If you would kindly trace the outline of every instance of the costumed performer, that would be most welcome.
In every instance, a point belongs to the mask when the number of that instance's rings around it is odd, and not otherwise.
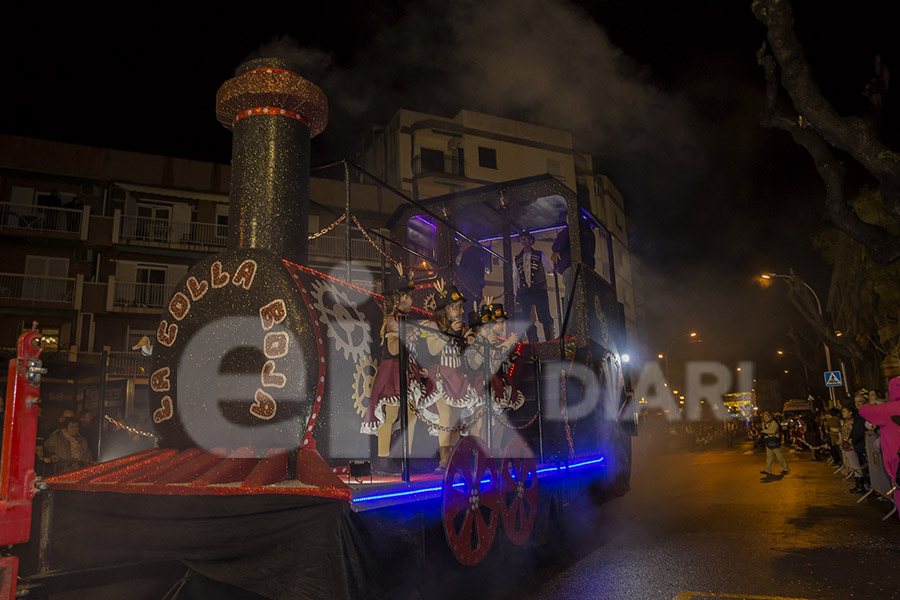
[[[384,318],[381,330],[382,358],[375,375],[366,415],[360,429],[361,433],[378,435],[378,459],[374,468],[377,473],[392,474],[399,473],[399,469],[392,466],[389,459],[392,432],[399,428],[398,418],[400,407],[400,367],[399,356],[400,346],[398,317],[408,315],[412,305],[412,293],[415,288],[412,282],[403,274],[401,266],[399,275],[392,273],[388,275],[384,290]],[[420,369],[410,351],[407,371],[409,442],[410,450],[413,442],[416,421],[414,407],[424,394],[420,379],[427,374]],[[413,338],[416,334],[414,328],[407,328],[407,338]],[[404,342],[409,344],[409,339]]]
[[[476,381],[484,381],[485,348],[490,352],[489,363],[490,372],[491,412],[494,417],[503,413],[520,408],[524,403],[524,395],[517,389],[516,380],[513,376],[515,363],[520,357],[514,351],[519,343],[519,336],[514,332],[507,335],[507,316],[502,304],[490,302],[488,297],[488,303],[481,309],[481,320],[486,324],[479,328],[479,335],[475,342],[467,349],[466,356],[469,368],[482,375]],[[484,417],[481,416],[471,430],[470,434],[482,436]],[[483,382],[480,388],[483,391]]]
[[[437,425],[440,457],[438,472],[445,471],[454,446],[460,439],[459,425],[461,410],[472,407],[477,401],[477,396],[468,382],[462,360],[465,344],[466,327],[463,322],[465,298],[454,285],[445,286],[443,281],[435,283],[435,310],[432,321],[423,324],[433,329],[440,330],[440,334],[428,331],[422,333],[426,343],[427,356],[424,360],[433,384],[433,391],[429,393],[424,403],[430,410],[419,412],[433,424]],[[435,409],[437,413],[437,423],[432,419]],[[426,383],[427,388],[432,389],[431,385]]]

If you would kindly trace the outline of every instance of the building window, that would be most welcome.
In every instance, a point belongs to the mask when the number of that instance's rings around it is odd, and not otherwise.
[[[220,238],[226,238],[228,229],[228,205],[218,205],[216,208],[217,212],[216,217],[216,236]]]
[[[552,175],[559,178],[563,178],[562,167],[560,161],[551,159],[547,159],[547,172]]]
[[[444,156],[442,151],[423,147],[420,149],[421,161],[421,172],[444,173]]]
[[[437,227],[430,219],[424,216],[414,216],[407,220],[407,244],[413,250],[429,258],[435,258],[436,240]],[[423,260],[419,267],[427,267],[427,262]]]
[[[497,169],[497,157],[496,150],[491,148],[487,148],[479,146],[478,149],[478,158],[479,166],[486,168]]]

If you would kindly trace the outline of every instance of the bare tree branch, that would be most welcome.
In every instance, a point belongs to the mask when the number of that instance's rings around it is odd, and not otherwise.
[[[878,181],[885,212],[900,222],[900,156],[881,143],[872,120],[859,117],[842,117],[824,97],[813,79],[801,45],[793,29],[793,10],[788,0],[754,0],[752,7],[754,14],[767,28],[767,43],[757,53],[758,62],[764,68],[767,87],[766,108],[761,121],[764,126],[784,129],[810,154],[826,188],[825,208],[833,222],[847,234],[864,245],[873,259],[882,264],[900,259],[900,240],[883,228],[863,222],[848,204],[845,194],[843,169],[830,150],[829,145],[845,152],[865,168]],[[883,102],[889,74],[884,70],[875,74],[879,82],[871,87],[872,101]],[[778,106],[778,89],[785,89],[793,106],[790,111]]]

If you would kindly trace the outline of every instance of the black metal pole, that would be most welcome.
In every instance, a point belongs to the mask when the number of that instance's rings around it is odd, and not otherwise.
[[[554,265],[554,283],[556,300],[557,314],[560,330],[558,333],[560,352],[561,359],[564,355],[564,331],[562,328],[563,324],[563,320],[561,300],[559,290],[559,276]]]
[[[561,338],[564,336],[568,326],[569,319],[571,315],[571,310],[573,305],[573,301],[576,295],[575,292],[582,268],[580,262],[576,269],[572,285],[572,292],[567,302],[566,312],[562,327],[560,334]],[[560,360],[564,360],[564,347],[562,343],[560,347],[561,351]]]
[[[492,433],[493,397],[491,385],[492,367],[491,363],[492,355],[492,348],[485,338],[484,349],[484,366],[485,388],[485,441],[487,444],[489,452],[493,453],[492,438]]]
[[[539,450],[540,463],[544,462],[543,438],[542,423],[542,378],[541,361],[540,357],[534,357],[535,381],[535,395],[537,406],[537,422],[538,428]]]
[[[100,396],[98,400],[98,419],[97,446],[96,450],[97,452],[96,461],[101,463],[101,458],[103,431],[103,424],[105,421],[105,411],[106,389],[108,370],[108,363],[109,357],[108,352],[105,348],[101,353],[100,378],[100,388],[99,392]]]
[[[346,279],[348,283],[352,283],[352,270],[351,229],[351,196],[349,172],[349,167],[345,160],[344,165],[345,189],[345,200],[344,219],[346,226],[346,248],[345,252],[346,268]]]
[[[406,346],[406,315],[399,315],[398,320],[399,354],[398,358],[400,363],[399,374],[400,379],[399,384],[400,406],[399,414],[401,431],[402,453],[401,477],[403,482],[410,482],[409,459],[408,405],[408,350]]]

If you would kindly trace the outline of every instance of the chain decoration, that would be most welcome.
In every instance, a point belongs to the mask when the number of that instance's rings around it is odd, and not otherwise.
[[[108,415],[104,415],[105,420],[106,420],[112,424],[133,434],[142,436],[150,438],[154,440],[154,441],[158,441],[158,437],[153,433],[143,431],[127,425],[122,423]]]
[[[434,266],[430,268],[426,267],[421,267],[414,265],[405,265],[382,250],[381,246],[374,241],[369,235],[366,229],[359,221],[355,215],[351,215],[352,219],[365,238],[380,254],[397,267],[404,267],[411,270],[424,272],[441,270],[447,267]]]
[[[448,432],[453,432],[466,430],[470,428],[473,424],[477,422],[486,411],[486,407],[482,407],[471,419],[454,427],[445,427],[434,423],[421,416],[419,410],[410,402],[408,402],[408,406],[412,411],[427,427],[441,431]]]
[[[308,241],[311,241],[331,231],[340,223],[346,218],[346,214],[342,214],[338,219],[328,226],[318,232],[314,234],[308,235]]]
[[[566,388],[566,372],[563,368],[561,371],[561,393],[560,404],[561,412],[564,418],[566,437],[569,448],[569,458],[574,459],[575,454],[573,440],[571,433],[567,411]]]
[[[536,411],[529,420],[529,421],[524,424],[520,426],[515,425],[506,420],[502,413],[498,413],[497,416],[498,421],[507,428],[515,430],[522,430],[527,428],[534,423],[538,415]]]

